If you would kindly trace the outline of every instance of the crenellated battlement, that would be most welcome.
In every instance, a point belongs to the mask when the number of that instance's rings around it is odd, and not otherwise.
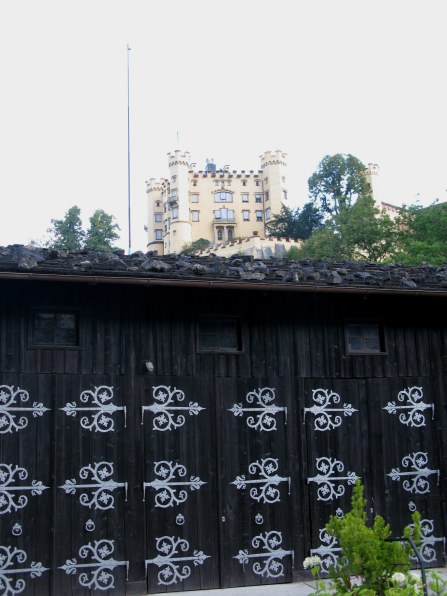
[[[189,168],[190,162],[190,153],[187,151],[176,150],[168,153],[168,162],[170,167],[177,165],[181,165],[185,166]]]
[[[156,192],[162,192],[165,183],[165,179],[153,178],[152,178],[147,181],[146,182],[146,191],[147,193]]]
[[[262,170],[267,166],[272,165],[280,165],[287,168],[287,153],[277,149],[278,150],[272,151],[268,151],[261,155],[260,154],[261,165]]]

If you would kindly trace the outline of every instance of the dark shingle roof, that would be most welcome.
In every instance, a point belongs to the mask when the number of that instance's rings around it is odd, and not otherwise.
[[[277,258],[258,260],[250,256],[219,257],[212,255],[205,257],[174,255],[159,257],[152,253],[137,252],[126,256],[122,250],[114,253],[35,248],[18,245],[11,245],[6,247],[0,247],[0,278],[53,279],[64,279],[72,281],[86,281],[126,283],[176,283],[180,285],[206,285],[259,288],[301,290],[352,291],[447,294],[447,264],[442,266],[423,265],[411,267],[394,264],[385,265],[368,262],[352,262],[317,259],[306,259],[299,261]]]

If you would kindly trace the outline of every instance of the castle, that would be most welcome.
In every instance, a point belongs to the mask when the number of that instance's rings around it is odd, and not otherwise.
[[[287,171],[287,154],[280,150],[264,152],[260,157],[261,168],[257,171],[231,170],[229,164],[219,169],[211,160],[207,162],[204,170],[197,170],[195,163],[191,162],[190,153],[176,150],[168,153],[169,177],[162,179],[151,178],[146,184],[148,211],[147,220],[148,248],[160,255],[178,253],[199,239],[208,240],[213,246],[231,243],[240,238],[268,238],[268,225],[276,214],[280,213],[282,205],[288,206]],[[374,195],[377,189],[378,165],[369,163],[365,173]],[[392,209],[391,205],[381,203],[382,207]]]

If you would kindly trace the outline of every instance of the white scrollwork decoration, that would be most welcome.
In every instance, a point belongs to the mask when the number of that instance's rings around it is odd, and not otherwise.
[[[117,561],[111,556],[114,551],[114,540],[101,539],[82,546],[79,551],[79,557],[82,559],[90,559],[90,562],[77,562],[77,558],[67,559],[65,564],[59,567],[68,575],[75,575],[78,570],[87,569],[79,574],[78,582],[82,587],[104,591],[114,588],[114,577],[113,572],[118,566],[126,566],[126,580],[129,567],[129,561]]]
[[[394,468],[387,474],[393,481],[400,481],[402,477],[410,477],[405,479],[402,484],[403,488],[408,492],[418,494],[430,493],[430,484],[427,478],[432,475],[437,475],[439,480],[440,471],[431,469],[427,467],[428,461],[428,454],[425,452],[416,452],[405,456],[402,460],[402,466],[405,468],[412,468],[413,471],[401,471],[400,468]]]
[[[148,567],[151,563],[159,568],[158,575],[158,585],[163,585],[167,586],[172,585],[189,577],[191,573],[191,569],[188,563],[193,563],[195,566],[202,565],[209,556],[204,554],[202,551],[194,550],[191,556],[181,556],[182,553],[186,553],[190,547],[187,540],[171,536],[164,536],[156,538],[156,548],[159,554],[154,558],[145,560],[146,577]]]
[[[283,477],[276,474],[278,467],[278,459],[270,458],[265,458],[249,464],[249,473],[260,477],[258,478],[247,480],[244,475],[238,476],[231,483],[239,489],[245,489],[247,485],[260,485],[251,487],[250,492],[251,498],[259,502],[267,503],[271,504],[280,501],[280,492],[277,486],[282,482],[287,482],[290,490],[290,477]]]
[[[248,564],[251,559],[266,559],[261,561],[255,561],[252,568],[254,573],[263,577],[270,578],[277,578],[284,575],[284,566],[281,560],[287,556],[293,556],[293,551],[281,549],[282,539],[282,533],[278,531],[271,531],[255,536],[252,540],[252,545],[254,549],[261,549],[261,552],[250,553],[247,549],[241,549],[237,555],[233,557],[239,561],[242,565]]]
[[[343,407],[330,407],[340,402],[340,395],[330,390],[320,388],[312,391],[312,398],[316,404],[309,408],[304,408],[304,418],[309,411],[316,416],[314,423],[314,429],[318,431],[326,431],[334,429],[338,427],[342,424],[342,415],[345,417],[350,416],[359,410],[353,408],[351,404],[343,404]]]
[[[432,419],[434,415],[434,404],[429,404],[422,402],[423,394],[423,388],[414,386],[406,389],[399,392],[397,398],[398,403],[403,403],[406,405],[398,405],[393,401],[388,403],[383,409],[387,411],[390,414],[396,414],[398,410],[403,410],[399,415],[399,420],[402,424],[413,427],[420,427],[425,426],[426,422],[424,414],[422,412],[427,409],[432,409]]]
[[[151,482],[143,483],[143,500],[145,500],[145,494],[147,486],[153,488],[158,492],[155,496],[155,506],[163,508],[171,507],[185,502],[188,496],[187,487],[191,491],[198,490],[206,483],[196,476],[192,476],[187,480],[179,480],[179,478],[185,478],[187,474],[187,468],[179,463],[164,461],[154,462],[154,472],[158,478]]]
[[[285,424],[287,424],[287,408],[277,406],[272,403],[275,399],[275,388],[264,387],[247,393],[246,400],[249,404],[254,404],[254,407],[245,407],[240,403],[234,404],[229,410],[237,417],[242,417],[244,412],[255,413],[254,415],[249,415],[246,421],[248,426],[256,430],[269,432],[277,430],[277,422],[275,416],[278,412],[284,412],[285,416]]]
[[[124,415],[124,425],[126,428],[127,422],[127,411],[125,406],[116,406],[111,401],[113,398],[113,387],[103,385],[90,390],[86,390],[80,393],[80,400],[82,404],[89,404],[84,406],[77,406],[76,402],[69,402],[61,409],[69,416],[76,417],[78,412],[94,412],[96,413],[82,416],[80,422],[81,426],[87,430],[104,433],[114,431],[115,427],[115,422],[111,415],[118,411],[123,411]]]
[[[323,571],[327,572],[331,566],[333,566],[336,562],[341,549],[338,545],[336,537],[329,535],[326,528],[319,528],[319,538],[321,543],[318,548],[310,550],[311,555],[316,555],[320,557],[322,570]]]
[[[125,499],[127,502],[127,492],[128,486],[127,482],[123,483],[118,483],[111,478],[114,472],[113,463],[104,461],[83,467],[79,473],[79,477],[83,480],[90,480],[90,482],[84,483],[76,483],[76,479],[66,480],[64,484],[58,487],[64,490],[66,494],[75,494],[77,489],[93,489],[93,493],[89,496],[86,492],[81,493],[79,501],[83,506],[96,509],[105,510],[114,508],[114,497],[111,493],[118,488],[124,488],[125,492]]]
[[[0,466],[0,515],[16,511],[25,507],[28,502],[28,497],[23,494],[18,495],[17,493],[24,492],[31,492],[32,496],[41,495],[43,491],[49,487],[43,485],[41,481],[33,480],[30,485],[18,485],[17,481],[28,479],[28,473],[26,469],[15,465],[2,463]]]
[[[434,521],[430,519],[421,519],[421,538],[417,545],[422,560],[426,563],[433,563],[436,559],[436,543],[443,543],[443,551],[445,551],[445,544],[446,540],[445,537],[434,537]],[[411,553],[410,557],[415,563],[417,560],[417,556]],[[411,530],[414,526],[414,524],[410,524]]]
[[[144,415],[145,411],[150,411],[156,414],[153,420],[153,430],[166,431],[179,428],[185,424],[185,416],[182,412],[187,412],[190,416],[199,414],[199,412],[205,409],[196,402],[189,402],[188,406],[177,406],[172,404],[184,402],[185,395],[182,390],[175,388],[171,390],[171,387],[163,385],[153,386],[153,398],[157,401],[149,406],[142,406],[142,417],[141,424],[144,424]]]
[[[347,472],[346,476],[336,476],[335,473],[344,471],[344,465],[341,461],[328,457],[316,458],[316,467],[318,471],[323,473],[308,478],[308,483],[313,482],[318,483],[317,496],[317,500],[328,501],[341,497],[345,492],[345,487],[343,484],[335,485],[335,482],[347,481],[348,485],[354,485],[356,481],[359,477],[353,472]]]
[[[23,578],[17,579],[14,577],[18,574],[29,574],[31,578],[36,578],[41,576],[44,572],[50,569],[43,567],[42,563],[38,562],[31,562],[30,567],[16,567],[26,562],[27,556],[25,551],[12,547],[0,546],[0,593],[4,596],[11,596],[23,592],[26,586],[26,582]]]
[[[0,385],[0,434],[16,432],[25,428],[28,424],[28,418],[24,414],[28,412],[32,413],[33,417],[42,416],[44,412],[49,411],[49,408],[44,407],[42,403],[33,402],[32,407],[21,406],[20,403],[26,403],[29,399],[29,395],[28,391],[18,388],[14,390],[14,386]],[[18,420],[16,414],[20,415]]]

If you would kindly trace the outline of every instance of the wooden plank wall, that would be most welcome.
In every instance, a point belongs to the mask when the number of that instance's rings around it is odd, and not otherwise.
[[[319,545],[319,532],[332,512],[349,507],[349,489],[342,498],[329,504],[317,500],[316,485],[307,480],[316,474],[316,458],[325,456],[344,460],[345,470],[355,470],[365,483],[369,505],[374,512],[386,515],[397,535],[410,520],[408,503],[415,500],[424,517],[434,521],[437,536],[446,536],[447,515],[446,498],[447,417],[446,408],[447,336],[444,299],[419,297],[306,294],[280,292],[173,289],[58,283],[3,281],[0,302],[0,384],[23,387],[53,411],[17,438],[0,434],[0,461],[27,462],[31,477],[42,479],[49,486],[48,499],[34,499],[25,514],[2,523],[2,539],[11,540],[10,523],[17,518],[27,531],[16,545],[33,544],[30,560],[44,560],[53,570],[34,583],[27,593],[56,593],[62,589],[80,590],[76,578],[61,578],[55,568],[61,564],[60,551],[75,554],[85,537],[76,533],[76,508],[59,498],[57,484],[76,474],[81,464],[100,456],[116,457],[118,476],[147,464],[146,457],[155,458],[154,443],[142,438],[139,418],[143,399],[149,398],[153,380],[167,379],[172,385],[190,387],[195,396],[206,390],[210,400],[216,395],[216,407],[207,407],[216,429],[223,424],[223,436],[229,438],[227,399],[236,404],[247,390],[276,383],[279,401],[288,408],[287,429],[278,450],[287,454],[287,470],[291,477],[291,491],[287,506],[291,527],[290,541],[295,552],[295,574],[301,569],[301,560]],[[130,435],[119,424],[117,437],[85,437],[80,430],[73,434],[73,421],[57,410],[81,391],[96,384],[116,385],[119,404],[127,405]],[[142,554],[150,551],[148,531],[143,529],[150,511],[142,505],[140,479],[131,477],[128,505],[119,500],[115,511],[105,517],[109,527],[115,527],[126,544],[116,556],[131,558],[129,578],[137,591],[145,583]],[[30,313],[33,306],[80,308],[81,348],[37,349],[29,347]],[[227,355],[196,352],[196,320],[202,314],[241,316],[243,352]],[[380,321],[384,324],[386,354],[372,356],[348,355],[345,348],[344,321],[366,317]],[[303,411],[313,405],[313,391],[319,388],[333,391],[358,411],[333,433],[314,432],[313,417]],[[416,452],[429,453],[429,466],[440,473],[431,479],[431,491],[421,496],[407,494],[399,483],[387,476],[393,467],[402,467],[402,456]],[[382,408],[402,390],[414,386],[423,387],[425,402],[434,404],[434,416],[426,412],[426,427],[408,428]],[[221,536],[219,549],[225,563],[211,574],[189,584],[193,587],[234,585],[228,551],[223,555],[224,546],[234,538]],[[226,456],[221,437],[216,445],[216,460],[221,462],[211,476],[210,485],[218,493],[217,469],[223,469]],[[261,449],[247,446],[238,463],[241,473],[252,455],[276,449],[265,444]],[[226,508],[219,493],[215,497],[218,515]],[[64,537],[55,536],[54,528],[63,518]],[[167,458],[172,456],[171,446],[162,442],[160,448]],[[144,368],[145,360],[154,363],[153,377]],[[442,547],[436,542],[437,563],[441,562]],[[124,573],[120,570],[118,586],[124,586]],[[235,394],[226,398],[222,386]],[[283,520],[284,512],[271,519]],[[203,529],[198,528],[193,536],[200,536]],[[193,449],[205,448],[198,442]]]

